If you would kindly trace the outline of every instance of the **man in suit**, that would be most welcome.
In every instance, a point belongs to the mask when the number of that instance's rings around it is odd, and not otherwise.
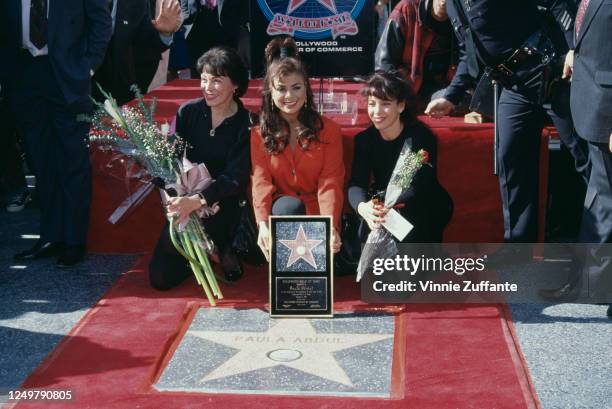
[[[137,59],[144,50],[156,51],[158,64],[161,52],[168,48],[172,41],[172,34],[181,27],[181,11],[178,0],[162,0],[160,11],[156,19],[152,20],[155,10],[151,10],[149,0],[111,0],[112,6],[111,14],[113,25],[113,32],[104,61],[93,77],[93,94],[97,101],[104,99],[95,83],[99,83],[102,88],[113,96],[120,105],[130,101],[134,96],[130,88],[134,84],[143,85],[138,76],[137,66]],[[146,93],[146,89],[141,89],[142,93]]]
[[[565,74],[571,77],[571,110],[577,132],[587,142],[592,165],[584,206],[579,242],[591,243],[585,256],[585,273],[592,289],[600,302],[610,302],[612,295],[612,255],[610,243],[612,243],[612,112],[612,47],[610,26],[612,28],[612,0],[582,0],[577,13],[575,27],[575,47],[573,51],[572,65]],[[541,290],[541,295],[547,299],[560,300],[571,298],[576,291],[580,277],[575,273],[566,284],[556,290]],[[607,315],[612,318],[612,305],[608,307]]]
[[[0,65],[7,71],[8,95],[16,122],[33,165],[41,208],[40,237],[35,246],[15,256],[17,260],[28,260],[41,257],[58,256],[57,265],[63,268],[77,264],[84,258],[91,196],[91,174],[88,145],[89,124],[78,120],[78,115],[91,112],[91,75],[101,63],[111,34],[111,20],[108,0],[3,0],[0,12],[0,19],[8,38]]]

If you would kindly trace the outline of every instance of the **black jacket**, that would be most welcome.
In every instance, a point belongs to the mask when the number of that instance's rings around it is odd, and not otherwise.
[[[160,53],[169,47],[161,39],[159,33],[151,23],[153,13],[151,12],[149,0],[117,0],[114,31],[102,65],[95,73],[93,80],[97,82],[121,104],[133,99],[133,94],[129,89],[131,85],[137,83],[136,58],[136,50],[140,48],[155,49]],[[94,97],[100,99],[100,95],[97,91],[97,86],[93,85]]]
[[[87,100],[91,90],[90,71],[98,68],[102,61],[111,33],[111,21],[107,0],[65,0],[49,2],[48,17],[48,41],[49,61],[65,102],[70,103]],[[0,0],[0,36],[0,75],[5,76],[9,86],[17,82],[12,79],[22,73],[20,53],[22,52],[21,35],[22,8],[20,0]]]
[[[423,165],[415,175],[409,188],[398,200],[406,205],[398,211],[415,226],[402,242],[416,243],[441,242],[443,230],[450,220],[453,210],[453,201],[437,179],[437,143],[435,135],[424,125],[418,121],[410,126],[406,126],[398,138],[389,142],[383,140],[378,130],[372,126],[357,135],[355,139],[355,145],[351,177],[349,183],[349,202],[356,211],[359,203],[371,200],[367,192],[385,191],[405,140],[411,138],[411,150],[417,152],[422,149],[428,152],[431,166]]]

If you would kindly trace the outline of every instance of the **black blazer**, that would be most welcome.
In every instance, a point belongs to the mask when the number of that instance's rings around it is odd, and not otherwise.
[[[103,60],[108,42],[111,36],[111,18],[107,0],[59,0],[49,2],[48,37],[49,60],[59,86],[66,102],[71,103],[82,99],[90,94],[91,76],[89,71],[97,69]],[[2,0],[0,8],[0,23],[3,27],[3,42],[0,61],[0,71],[9,77],[19,73],[21,59],[19,55],[22,51],[21,34],[21,0]]]
[[[149,50],[156,49],[159,54],[168,48],[161,39],[159,33],[151,23],[153,13],[151,12],[149,0],[117,0],[117,7],[114,31],[103,64],[92,79],[100,84],[107,92],[111,92],[113,96],[121,104],[131,100],[133,96],[129,89],[131,85],[137,83],[136,60],[136,50],[145,48]],[[97,99],[100,94],[93,92]],[[93,90],[98,91],[96,86]]]
[[[180,0],[181,7],[184,19],[184,24],[194,24],[186,38],[187,43],[189,47],[190,57],[194,61],[210,48],[217,46],[228,46],[238,50],[240,37],[246,33],[244,27],[249,19],[248,2],[244,0],[217,0],[217,7],[211,11],[201,4],[200,0]]]
[[[574,124],[579,136],[591,142],[608,143],[612,129],[612,0],[591,0],[586,11],[579,35],[575,40],[575,48],[574,63],[571,87],[571,110]]]

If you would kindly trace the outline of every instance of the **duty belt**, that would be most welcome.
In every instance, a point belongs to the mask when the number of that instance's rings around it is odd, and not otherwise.
[[[513,52],[505,61],[491,68],[491,77],[503,85],[513,84],[521,81],[515,76],[517,72],[526,68],[532,70],[546,66],[555,58],[556,54],[552,41],[540,30],[528,38],[524,44]]]

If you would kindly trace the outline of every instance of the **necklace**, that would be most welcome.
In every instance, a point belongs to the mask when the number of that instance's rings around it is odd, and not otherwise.
[[[234,115],[238,110],[238,107],[235,103],[230,109],[230,111],[219,124],[215,127],[211,127],[211,129],[209,132],[209,136],[214,137],[216,132],[216,129],[225,122],[226,119]]]

